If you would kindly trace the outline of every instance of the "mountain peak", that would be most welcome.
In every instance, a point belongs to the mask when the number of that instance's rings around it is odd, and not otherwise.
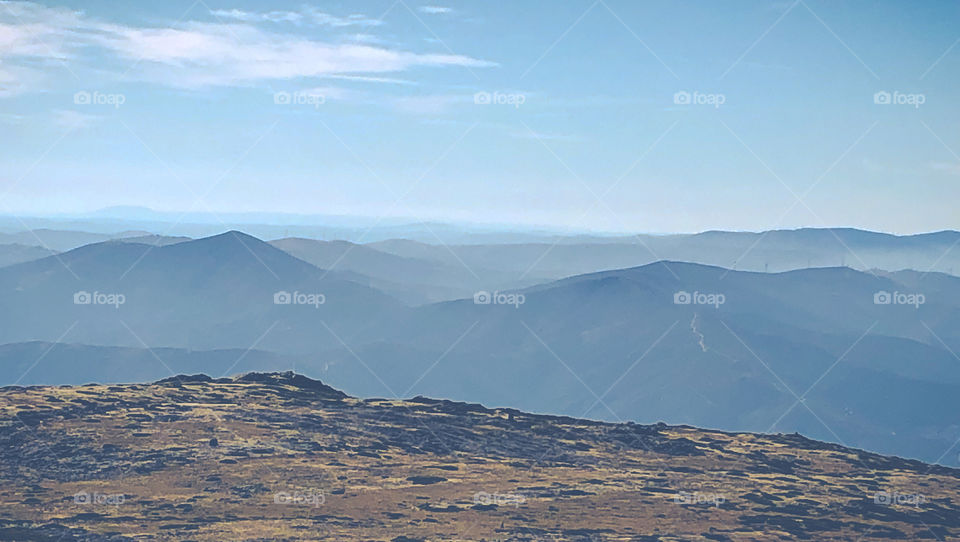
[[[230,230],[223,233],[199,239],[197,241],[208,241],[225,240],[236,239],[242,241],[247,241],[265,243],[263,240],[238,230]]]
[[[289,386],[309,391],[320,392],[330,398],[342,399],[350,396],[322,382],[291,371],[285,371],[283,372],[250,372],[235,376],[231,381],[239,383],[253,383],[280,386]]]
[[[222,258],[227,254],[235,253],[240,257],[250,257],[251,253],[263,261],[276,258],[284,259],[289,258],[293,260],[289,255],[257,237],[235,230],[230,230],[220,234],[187,241],[164,247],[166,251],[193,251],[218,258]]]
[[[185,384],[228,384],[232,383],[277,386],[288,386],[316,393],[331,399],[343,399],[350,396],[320,381],[292,371],[270,372],[258,372],[254,371],[244,373],[228,378],[213,378],[203,373],[191,375],[183,374],[173,376],[156,381],[153,385],[168,385],[179,386]]]

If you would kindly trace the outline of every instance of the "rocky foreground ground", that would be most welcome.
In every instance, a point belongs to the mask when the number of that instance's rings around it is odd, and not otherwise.
[[[423,398],[406,400],[356,399],[300,375],[273,373],[214,380],[203,376],[181,376],[146,385],[91,385],[75,387],[0,388],[0,540],[444,540],[951,540],[960,533],[960,471],[831,445],[792,435],[735,434],[666,425],[610,424]]]

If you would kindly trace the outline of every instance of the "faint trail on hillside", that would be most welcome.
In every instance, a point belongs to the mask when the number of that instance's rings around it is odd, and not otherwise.
[[[695,312],[690,324],[691,331],[698,339],[698,343],[700,347],[703,352],[707,352],[708,349],[705,344],[705,336],[699,331],[698,326],[698,313]]]

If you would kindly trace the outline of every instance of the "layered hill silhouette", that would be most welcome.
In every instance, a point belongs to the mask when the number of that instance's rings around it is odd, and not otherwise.
[[[448,540],[883,540],[950,539],[960,535],[957,502],[960,471],[829,444],[794,435],[727,433],[684,426],[613,424],[419,397],[407,400],[356,399],[320,382],[292,373],[253,373],[231,378],[177,375],[151,384],[67,387],[11,387],[0,389],[0,453],[9,460],[0,464],[0,538],[10,540],[278,540],[282,539],[407,541]]]
[[[634,267],[662,260],[682,261],[742,270],[775,272],[808,268],[845,266],[861,270],[878,269],[891,270],[912,269],[960,274],[960,232],[948,231],[902,236],[845,228],[822,229],[805,228],[796,230],[776,230],[764,232],[736,232],[714,231],[696,234],[658,235],[582,239],[577,237],[559,238],[544,241],[489,244],[459,244],[444,246],[398,240],[370,243],[370,247],[397,255],[425,259],[450,265],[464,265],[481,269],[488,268],[539,277],[558,278],[599,271]]]
[[[63,230],[44,228],[39,228],[7,233],[0,233],[0,243],[7,244],[17,244],[57,252],[71,250],[82,246],[111,240],[129,242],[137,242],[160,245],[166,245],[189,240],[189,237],[159,235],[144,231],[122,231],[110,234],[71,230]]]
[[[254,349],[193,350],[166,347],[152,348],[141,348],[41,342],[0,344],[0,358],[7,376],[1,385],[41,385],[51,380],[51,375],[56,375],[56,380],[67,384],[149,382],[169,378],[171,374],[204,373],[219,377],[240,372],[289,370],[309,366],[310,358],[302,358]]]
[[[141,347],[166,346],[199,349],[261,347],[281,351],[308,351],[325,344],[340,344],[339,335],[347,336],[404,306],[384,293],[331,272],[323,271],[259,240],[239,232],[229,232],[213,237],[163,246],[112,241],[89,245],[52,257],[0,269],[0,300],[12,310],[3,313],[0,340],[6,343],[38,340]]]
[[[341,241],[322,241],[310,239],[286,238],[270,242],[272,245],[322,269],[334,269],[353,272],[368,278],[369,284],[411,305],[419,305],[446,300],[469,297],[481,287],[502,288],[513,288],[535,284],[540,281],[532,277],[525,280],[518,280],[514,272],[492,270],[487,265],[469,268],[458,262],[444,262],[412,256],[399,256],[364,245]]]
[[[367,345],[353,345],[351,352],[329,357],[327,378],[360,394],[384,394],[391,390],[450,396],[472,401],[612,420],[669,421],[724,429],[800,431],[816,437],[932,461],[955,460],[958,425],[960,366],[954,352],[960,350],[960,279],[938,274],[897,273],[873,275],[844,268],[815,269],[776,274],[736,272],[693,264],[665,262],[632,269],[580,276],[521,291],[524,304],[477,304],[471,299],[421,307],[391,334],[367,337]],[[920,293],[925,296],[923,305],[876,304],[875,296],[905,297]],[[723,304],[676,304],[676,294],[723,297]],[[368,367],[381,377],[382,383],[365,377]],[[363,358],[366,367],[357,367],[353,357]]]
[[[834,442],[951,465],[957,464],[960,402],[960,279],[942,273],[864,271],[835,267],[775,273],[745,272],[692,263],[668,262],[575,276],[514,291],[486,288],[488,296],[415,306],[410,297],[430,295],[424,285],[454,282],[452,268],[421,253],[399,257],[362,245],[285,240],[270,244],[237,231],[163,246],[115,241],[98,243],[39,260],[0,268],[0,341],[0,362],[7,368],[3,383],[84,383],[83,368],[102,363],[116,381],[158,378],[178,371],[222,374],[235,353],[243,370],[297,368],[359,396],[406,396],[417,393],[608,421],[673,422],[729,430],[798,432]],[[884,246],[889,237],[872,235],[857,242]],[[459,287],[470,293],[476,282]],[[50,350],[45,343],[67,343]]]
[[[0,267],[26,262],[43,258],[51,255],[56,252],[42,247],[15,243],[8,244],[0,244]]]
[[[357,273],[359,280],[384,291],[406,303],[415,305],[467,297],[477,290],[515,289],[575,275],[634,267],[664,260],[683,261],[734,269],[773,272],[819,267],[843,266],[861,270],[881,269],[891,271],[910,269],[960,274],[960,232],[948,231],[902,236],[846,228],[806,229],[757,232],[733,232],[717,231],[679,235],[591,236],[472,235],[456,242],[429,244],[403,238],[363,244],[346,241],[329,241],[292,237],[276,239],[271,244],[321,268]],[[0,247],[0,267],[20,263],[88,244],[112,240],[162,246],[187,241],[187,237],[157,235],[142,231],[122,231],[111,234],[49,229],[0,234],[0,243],[18,244],[23,247]]]

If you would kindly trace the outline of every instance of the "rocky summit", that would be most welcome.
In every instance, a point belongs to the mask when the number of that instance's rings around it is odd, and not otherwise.
[[[946,540],[960,536],[960,471],[819,442],[796,435],[729,433],[683,426],[612,424],[419,397],[408,399],[355,399],[318,381],[292,373],[252,373],[233,378],[179,376],[148,384],[0,388],[0,539],[23,541],[90,540],[380,540],[384,541],[547,540]]]

